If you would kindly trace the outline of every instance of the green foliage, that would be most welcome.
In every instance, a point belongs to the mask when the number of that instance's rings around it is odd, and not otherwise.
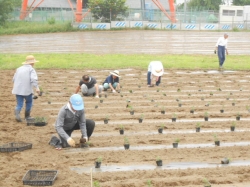
[[[129,141],[127,137],[124,137],[124,144],[129,144]]]
[[[180,141],[180,139],[178,137],[176,140],[175,138],[175,143],[179,143]]]
[[[128,9],[128,6],[126,6],[126,0],[89,0],[88,7],[90,8],[94,18],[98,20],[101,20],[101,22],[109,22],[112,20],[116,20],[116,19],[118,16],[119,15],[125,16]]]
[[[0,27],[4,25],[5,25],[5,24],[7,20],[10,16],[10,14],[14,9],[16,7],[21,6],[21,4],[22,0],[0,0]]]
[[[54,25],[56,21],[54,17],[52,17],[47,20],[49,25]]]
[[[96,160],[96,162],[102,162],[102,157],[98,157]]]
[[[233,0],[233,5],[243,6],[246,5],[250,5],[250,0]]]
[[[120,125],[120,130],[124,130],[124,126],[122,125]]]
[[[153,186],[152,185],[150,178],[148,181],[147,179],[147,186],[149,187]]]
[[[190,0],[187,4],[188,8],[192,9],[205,10],[203,9],[208,10],[218,11],[219,9],[219,5],[223,4],[223,1],[221,0]]]
[[[35,117],[35,122],[45,122],[46,124],[47,120],[45,117],[44,117]]]

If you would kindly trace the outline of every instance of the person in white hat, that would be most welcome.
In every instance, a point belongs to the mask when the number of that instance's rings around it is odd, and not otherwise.
[[[216,55],[216,50],[217,52],[217,53],[219,61],[219,70],[223,69],[223,65],[225,61],[226,57],[225,56],[225,51],[228,56],[227,42],[228,44],[228,34],[226,33],[225,32],[223,37],[219,37],[219,38],[216,44],[214,52]]]
[[[72,132],[75,130],[80,130],[82,135],[80,139],[80,141],[84,140],[84,142],[87,142],[92,134],[94,130],[95,126],[95,122],[93,120],[87,119],[85,118],[84,103],[82,97],[78,94],[73,94],[70,98],[69,102],[60,109],[55,125],[56,132],[58,133],[59,137],[59,138],[55,136],[52,136],[49,142],[49,144],[53,146],[57,149],[59,149],[69,147],[75,147],[75,141],[71,136]]]
[[[38,62],[31,54],[26,57],[26,61],[22,63],[24,65],[17,69],[14,75],[13,80],[14,85],[11,93],[16,95],[16,99],[17,105],[16,105],[14,113],[15,113],[15,118],[17,122],[22,122],[20,115],[21,110],[23,106],[24,100],[26,101],[25,116],[25,120],[32,119],[30,115],[33,103],[33,89],[34,87],[39,95],[40,91],[38,84],[38,77],[36,72],[34,68],[33,68],[35,63]]]
[[[149,87],[153,87],[155,82],[156,86],[160,86],[159,85],[161,82],[161,76],[163,75],[164,71],[164,69],[162,63],[159,61],[151,61],[149,65],[148,66],[147,80],[147,84]]]
[[[105,91],[110,88],[111,88],[112,92],[115,93],[118,91],[119,93],[120,89],[119,77],[120,78],[119,72],[120,71],[116,70],[112,72],[110,72],[110,74],[105,80],[103,84],[104,90]]]
[[[81,88],[81,91],[84,97],[85,96],[95,95],[96,98],[99,98],[99,94],[102,92],[103,88],[103,86],[102,85],[98,85],[98,84],[95,78],[91,76],[85,75],[84,75],[81,80],[80,79],[79,85],[76,90],[75,93],[77,94]]]

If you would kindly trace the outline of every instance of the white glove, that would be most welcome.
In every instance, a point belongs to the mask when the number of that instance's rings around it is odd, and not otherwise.
[[[99,96],[97,95],[94,97],[99,98]]]
[[[116,90],[111,91],[114,93],[116,93]]]
[[[88,137],[83,137],[86,141],[87,142],[88,141]]]
[[[71,147],[75,147],[75,142],[70,136],[67,140],[67,142]]]

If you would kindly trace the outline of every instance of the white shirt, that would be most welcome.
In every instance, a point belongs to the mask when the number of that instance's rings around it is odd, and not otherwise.
[[[151,61],[148,67],[148,72],[152,72],[153,69],[162,69],[164,72],[164,69],[162,63],[159,61]]]
[[[217,42],[216,45],[216,47],[221,46],[225,46],[225,48],[227,48],[227,44],[228,40],[223,37],[220,37]]]
[[[68,104],[67,102],[67,106],[71,112],[75,115],[75,113],[72,109],[69,102]]]

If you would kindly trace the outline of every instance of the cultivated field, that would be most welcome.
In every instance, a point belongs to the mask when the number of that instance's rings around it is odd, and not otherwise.
[[[194,187],[203,186],[203,179],[208,179],[213,187],[250,187],[250,181],[250,130],[249,126],[250,116],[247,106],[250,106],[249,95],[249,71],[227,71],[223,72],[198,70],[194,71],[180,70],[166,70],[162,80],[162,84],[158,87],[148,88],[146,84],[146,72],[139,69],[120,69],[122,89],[120,93],[114,94],[108,91],[103,93],[101,98],[88,97],[84,97],[86,117],[95,120],[96,128],[90,140],[91,144],[89,148],[73,148],[57,151],[47,144],[51,135],[55,134],[54,123],[59,110],[74,92],[82,75],[86,73],[95,77],[102,83],[111,70],[96,71],[70,70],[60,70],[56,69],[46,70],[38,69],[38,73],[40,85],[45,93],[34,102],[32,116],[44,116],[48,118],[48,125],[43,127],[28,126],[24,123],[17,123],[14,118],[15,96],[11,94],[12,86],[11,81],[15,70],[1,70],[1,88],[0,145],[11,142],[23,142],[32,143],[33,148],[22,152],[0,153],[0,186],[7,187],[11,186],[15,187],[22,186],[22,178],[28,170],[58,170],[59,174],[53,186],[58,187],[90,187],[91,171],[93,167],[93,181],[99,181],[101,187],[142,187],[146,186],[163,187],[167,186],[178,187]],[[101,169],[94,169],[94,162],[98,157],[102,157]],[[128,138],[130,145],[130,150],[123,149],[124,137]],[[221,159],[226,157],[232,160],[229,165],[221,165]],[[163,161],[163,167],[157,167],[155,161],[159,156]],[[80,138],[80,131],[74,131],[73,137],[78,143]],[[173,148],[172,144],[176,139],[180,140],[178,148]],[[119,134],[120,125],[124,126],[125,132],[123,136]],[[201,132],[196,132],[195,128],[198,122],[201,126]],[[158,129],[164,123],[163,135],[158,133]],[[220,140],[220,146],[216,146],[214,141],[216,137]],[[131,115],[128,105],[133,107],[135,114]],[[143,114],[144,118],[142,123],[138,123],[138,118]],[[110,119],[107,125],[103,121],[107,115]],[[203,120],[206,112],[209,116],[209,121]],[[231,131],[230,127],[235,121],[235,131]],[[171,119],[174,115],[178,116],[175,123]],[[164,115],[160,113],[163,108],[167,111]],[[237,114],[241,116],[240,120],[236,121]],[[104,102],[100,104],[100,100],[104,98]],[[193,107],[194,113],[189,113]],[[219,112],[223,107],[224,113]]]

